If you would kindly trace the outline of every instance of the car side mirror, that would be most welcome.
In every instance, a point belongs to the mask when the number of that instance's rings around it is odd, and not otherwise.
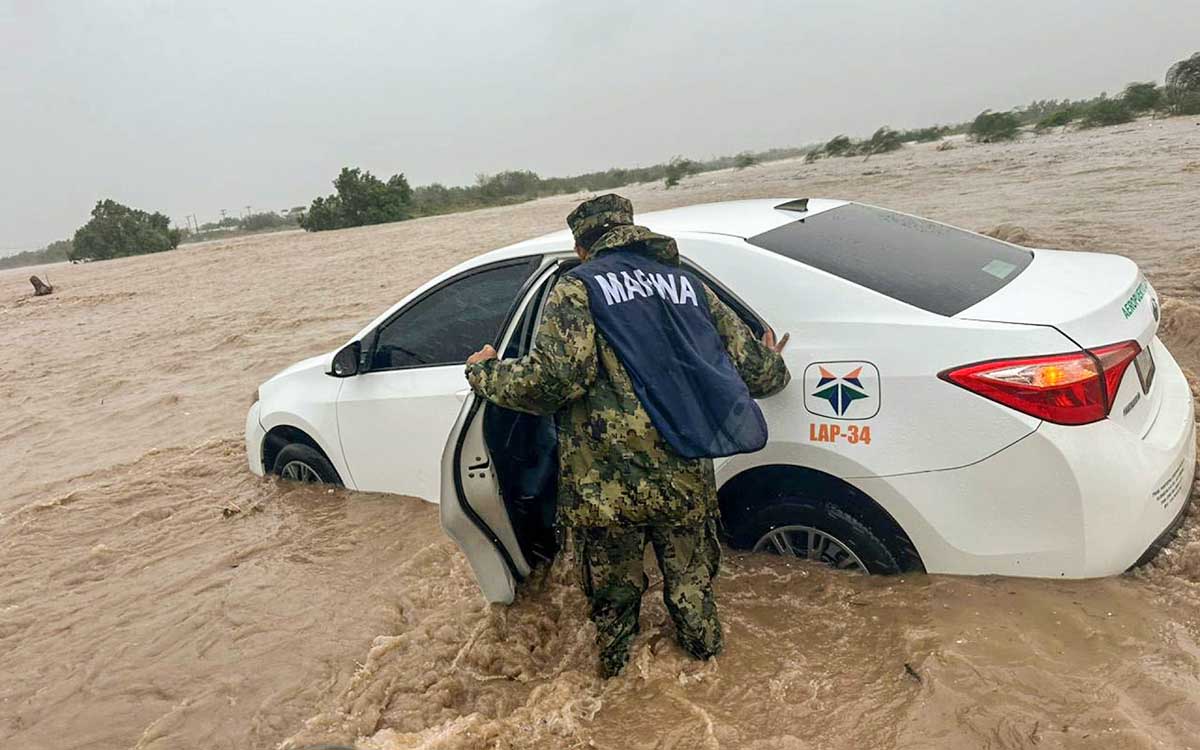
[[[354,341],[341,349],[334,356],[329,374],[335,377],[348,377],[356,375],[359,370],[359,365],[362,349],[360,341]]]

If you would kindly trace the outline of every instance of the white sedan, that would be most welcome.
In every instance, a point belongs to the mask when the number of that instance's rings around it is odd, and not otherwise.
[[[794,378],[787,390],[761,402],[771,433],[764,450],[716,462],[723,526],[732,546],[806,557],[847,569],[1082,578],[1117,574],[1157,551],[1184,513],[1195,471],[1195,419],[1191,394],[1180,368],[1156,335],[1160,311],[1154,290],[1133,262],[1118,255],[1027,249],[938,223],[853,202],[803,199],[726,202],[639,215],[638,222],[677,239],[683,258],[758,333],[769,323],[793,336],[784,354]],[[530,348],[548,290],[576,262],[571,235],[564,231],[484,254],[429,281],[362,329],[341,350],[301,361],[262,384],[247,418],[246,445],[252,471],[440,501],[445,530],[463,547],[489,600],[507,601],[538,559],[552,555],[556,465],[553,420],[510,412],[476,400],[465,381],[463,361],[482,343],[491,341],[504,357],[519,357]]]

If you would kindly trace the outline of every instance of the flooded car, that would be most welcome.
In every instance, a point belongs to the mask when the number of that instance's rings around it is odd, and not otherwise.
[[[1158,336],[1158,297],[1135,263],[1115,254],[1029,249],[913,216],[844,200],[776,199],[714,203],[639,215],[640,224],[677,238],[682,258],[758,334],[769,324],[793,335],[785,356],[795,380],[784,392],[760,402],[771,432],[764,450],[716,461],[723,525],[732,546],[814,559],[841,568],[884,574],[916,569],[939,573],[1085,578],[1117,574],[1155,553],[1184,513],[1195,472],[1195,411],[1186,378]],[[430,280],[370,323],[339,350],[301,361],[261,385],[246,420],[246,451],[252,472],[414,496],[440,503],[444,529],[464,550],[487,599],[506,603],[540,558],[552,558],[556,463],[553,419],[511,412],[475,399],[466,382],[462,363],[481,343],[492,342],[505,358],[529,352],[548,291],[577,262],[566,231],[489,252]],[[627,277],[609,285],[615,295],[671,294],[665,286]]]

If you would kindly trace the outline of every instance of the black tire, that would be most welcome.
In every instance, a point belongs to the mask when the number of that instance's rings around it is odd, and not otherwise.
[[[787,526],[805,526],[810,527],[836,539],[861,560],[870,574],[893,574],[901,572],[901,567],[888,547],[866,522],[835,503],[791,494],[777,497],[772,504],[755,512],[730,531],[730,541],[735,548],[751,549],[772,530]]]
[[[293,479],[293,477],[285,477],[285,468],[290,464],[299,464],[305,466],[319,477],[321,483],[341,486],[340,478],[332,465],[322,453],[311,446],[301,443],[290,443],[279,452],[272,468],[273,473],[285,479]]]

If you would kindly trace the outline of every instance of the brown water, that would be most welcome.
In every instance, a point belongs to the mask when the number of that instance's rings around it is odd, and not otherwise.
[[[1191,518],[1180,537],[1153,565],[1130,576],[1090,582],[851,576],[765,556],[730,555],[717,587],[729,648],[714,664],[696,664],[674,647],[662,602],[648,596],[633,663],[622,677],[600,683],[582,600],[564,566],[547,574],[511,609],[483,605],[462,556],[437,530],[436,507],[414,499],[285,486],[249,475],[239,440],[250,395],[260,381],[299,358],[332,348],[422,280],[478,252],[558,228],[578,197],[560,197],[502,209],[315,235],[288,233],[189,247],[169,254],[43,269],[61,289],[53,298],[29,299],[28,268],[0,273],[0,457],[5,483],[0,499],[0,735],[5,748],[242,748],[337,743],[368,748],[1171,748],[1200,747],[1200,524]],[[1193,379],[1200,364],[1200,122],[1182,118],[992,146],[918,147],[878,158],[785,163],[692,177],[674,191],[638,185],[623,191],[643,210],[728,198],[807,195],[862,199],[981,230],[1008,222],[1023,226],[1039,246],[1115,250],[1137,259],[1165,300],[1162,336]]]

